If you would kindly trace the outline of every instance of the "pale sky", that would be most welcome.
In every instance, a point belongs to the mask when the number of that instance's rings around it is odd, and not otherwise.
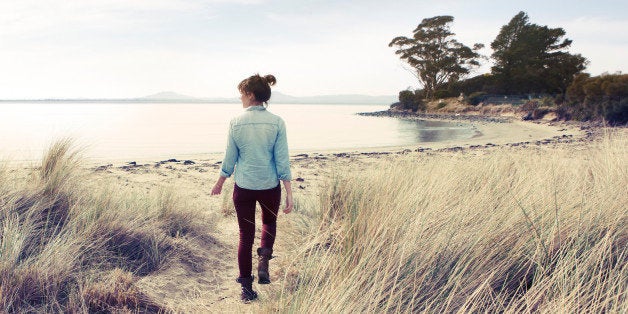
[[[419,88],[418,83],[387,43],[397,36],[409,36],[422,19],[440,15],[453,15],[455,20],[451,27],[456,39],[470,47],[477,42],[489,47],[503,25],[520,11],[526,12],[532,23],[562,28],[573,42],[570,53],[580,53],[590,61],[587,71],[595,76],[603,72],[628,72],[628,0],[571,1],[405,0],[380,1],[362,0],[86,0],[0,0],[0,99],[85,98],[127,98],[140,97],[164,91],[172,91],[196,97],[237,97],[237,83],[255,73],[276,75],[278,83],[274,90],[294,96],[345,94],[394,95],[406,87]],[[477,74],[489,71],[491,63],[487,60]],[[490,47],[481,52],[490,57]]]

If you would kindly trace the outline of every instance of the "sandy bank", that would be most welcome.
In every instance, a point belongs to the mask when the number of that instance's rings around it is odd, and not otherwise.
[[[207,231],[218,242],[202,256],[209,266],[201,272],[191,271],[176,263],[153,274],[137,280],[136,284],[140,290],[153,299],[181,312],[201,312],[211,309],[217,312],[260,312],[263,301],[245,307],[238,301],[238,285],[234,282],[237,272],[235,258],[237,250],[238,229],[231,205],[230,195],[234,180],[228,179],[221,196],[210,196],[211,189],[219,173],[222,158],[220,154],[179,155],[165,160],[148,156],[142,160],[87,160],[82,165],[87,169],[86,182],[141,194],[172,190],[174,195],[187,207],[196,208],[207,214],[216,216],[216,225]],[[432,154],[437,157],[467,158],[467,154],[483,154],[502,149],[511,149],[523,152],[535,149],[549,149],[555,146],[570,146],[588,145],[591,138],[589,130],[570,125],[513,121],[506,123],[476,121],[472,124],[477,128],[477,136],[468,140],[436,143],[425,143],[404,147],[357,148],[352,150],[302,151],[291,151],[294,195],[297,202],[302,204],[317,198],[321,188],[334,173],[351,170],[384,169],[397,158],[422,158]],[[294,241],[281,229],[276,245],[277,259],[272,261],[277,265],[290,262],[285,259]],[[299,220],[298,208],[294,214],[278,216],[280,229]],[[19,170],[7,169],[18,179],[27,179],[30,171],[38,164],[33,162],[30,166]],[[262,300],[273,294],[273,285],[257,286]]]

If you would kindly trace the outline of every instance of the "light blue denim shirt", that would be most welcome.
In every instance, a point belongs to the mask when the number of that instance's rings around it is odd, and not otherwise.
[[[234,180],[239,187],[252,190],[263,190],[275,188],[279,184],[279,180],[291,180],[291,175],[287,139],[285,123],[282,118],[269,112],[262,106],[251,106],[243,113],[231,120],[229,128],[227,147],[220,175],[224,177],[230,177],[235,171]]]

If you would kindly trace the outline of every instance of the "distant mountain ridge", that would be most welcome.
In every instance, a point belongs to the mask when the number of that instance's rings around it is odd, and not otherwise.
[[[61,99],[57,98],[35,99],[0,99],[0,102],[85,102],[105,103],[107,102],[126,103],[143,102],[141,103],[162,102],[199,103],[239,103],[240,99],[236,97],[230,98],[201,98],[185,95],[170,91],[165,91],[138,98],[65,98]],[[388,95],[376,96],[353,94],[337,95],[329,95],[298,97],[285,94],[276,91],[273,92],[269,103],[284,104],[341,104],[388,105],[397,102],[397,96],[393,95]]]
[[[397,95],[389,95],[375,96],[355,94],[335,95],[323,95],[317,96],[297,97],[288,95],[278,92],[273,92],[272,96],[270,101],[274,103],[284,103],[307,104],[391,104],[397,101]]]
[[[143,97],[140,99],[146,99],[165,100],[194,100],[197,98],[190,96],[184,95],[177,93],[169,91],[163,91],[165,92],[161,92]]]
[[[283,103],[294,104],[384,104],[388,105],[397,101],[397,96],[393,95],[388,95],[376,96],[353,94],[343,95],[326,95],[316,96],[298,97],[285,94],[278,92],[273,92],[269,102],[279,104]],[[174,92],[166,91],[139,98],[140,101],[169,101],[192,102],[225,103],[235,103],[240,102],[239,98],[198,98],[181,94]]]

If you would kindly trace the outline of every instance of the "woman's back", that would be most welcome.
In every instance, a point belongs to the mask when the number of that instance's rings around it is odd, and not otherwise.
[[[232,120],[230,126],[230,137],[237,150],[237,157],[226,160],[222,167],[230,167],[233,161],[236,168],[235,173],[236,184],[243,188],[258,190],[273,188],[282,180],[289,179],[289,171],[288,151],[285,126],[284,122],[280,117],[269,112],[262,106],[254,106]]]

